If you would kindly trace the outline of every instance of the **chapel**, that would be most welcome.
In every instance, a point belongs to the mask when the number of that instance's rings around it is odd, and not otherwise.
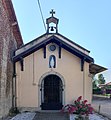
[[[107,69],[94,63],[94,59],[90,56],[89,55],[90,51],[85,48],[84,48],[73,41],[62,35],[58,32],[58,27],[59,19],[54,16],[55,13],[53,9],[50,13],[51,15],[52,16],[46,19],[47,28],[47,32],[39,37],[24,45],[20,48],[15,51],[15,54],[13,58],[14,68],[13,88],[13,92],[14,98],[13,97],[14,106],[18,108],[20,110],[27,110],[31,109],[40,110],[59,110],[66,104],[71,103],[81,95],[84,100],[87,99],[91,104],[92,96],[92,79],[94,75]]]

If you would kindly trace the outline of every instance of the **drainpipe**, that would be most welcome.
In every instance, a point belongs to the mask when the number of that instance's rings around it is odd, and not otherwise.
[[[83,100],[85,100],[85,65],[84,63],[83,74]]]
[[[83,101],[85,98],[85,59],[84,57],[81,61],[81,70],[83,73]]]
[[[13,63],[13,73],[12,86],[12,108],[16,108],[17,107],[16,100],[16,66],[14,60]],[[15,56],[15,51],[14,54]]]
[[[13,83],[15,75],[14,74],[14,62],[13,64],[13,71],[12,84],[12,108],[14,108],[14,81]]]
[[[16,90],[16,66],[14,62],[14,80],[13,78],[14,82],[14,105],[15,109],[17,106],[16,97],[17,99]]]

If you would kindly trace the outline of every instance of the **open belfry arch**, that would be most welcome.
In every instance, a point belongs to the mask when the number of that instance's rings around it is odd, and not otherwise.
[[[15,55],[13,58],[15,69],[15,75],[16,82],[14,87],[14,91],[16,91],[14,95],[16,99],[14,99],[14,105],[21,110],[26,109],[30,109],[28,108],[39,110],[59,110],[63,107],[62,106],[68,103],[70,103],[79,96],[83,96],[83,99],[87,99],[91,104],[92,94],[92,76],[99,72],[106,70],[106,68],[94,64],[94,60],[93,58],[89,56],[90,51],[75,43],[59,33],[58,32],[58,25],[59,19],[57,19],[54,15],[55,13],[53,9],[50,13],[51,13],[51,17],[47,18],[46,20],[47,28],[47,32],[39,37],[28,43],[24,45],[19,49],[15,51]]]
[[[52,8],[52,11],[50,13],[51,15],[52,16],[46,19],[47,29],[47,33],[54,32],[55,30],[55,33],[58,33],[58,25],[59,19],[58,19],[54,17],[55,12]],[[52,25],[50,24],[53,23]],[[55,24],[55,25],[54,26],[54,24]]]

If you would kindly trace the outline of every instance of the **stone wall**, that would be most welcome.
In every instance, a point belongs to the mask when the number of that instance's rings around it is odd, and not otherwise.
[[[9,17],[10,17],[7,10],[6,9],[7,6],[5,5],[5,0],[0,0],[0,118],[2,118],[2,117],[7,115],[9,111],[9,110],[12,106],[12,85],[13,69],[13,65],[12,58],[14,51],[17,47],[18,46],[16,38],[13,32],[13,30],[10,19]],[[7,0],[6,2],[9,1],[11,0]],[[13,17],[12,15],[11,17]]]

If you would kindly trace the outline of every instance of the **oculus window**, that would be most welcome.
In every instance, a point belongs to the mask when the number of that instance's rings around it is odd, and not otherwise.
[[[55,51],[56,49],[56,45],[50,45],[49,48],[50,51]]]

